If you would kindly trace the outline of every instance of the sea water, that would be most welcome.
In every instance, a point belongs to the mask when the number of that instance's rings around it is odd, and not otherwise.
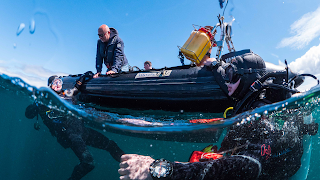
[[[104,108],[102,112],[100,107],[90,104],[81,104],[73,105],[63,100],[51,90],[45,87],[37,89],[25,83],[20,79],[7,76],[3,74],[0,77],[0,118],[1,122],[0,131],[0,179],[13,180],[45,180],[67,179],[71,174],[75,165],[80,162],[71,149],[65,149],[60,146],[39,117],[41,127],[38,131],[33,128],[37,118],[32,120],[25,118],[25,108],[36,100],[67,115],[75,116],[86,121],[88,126],[92,126],[109,138],[113,140],[127,153],[133,153],[152,156],[154,158],[165,158],[171,161],[187,162],[191,152],[195,150],[201,150],[209,144],[219,144],[219,142],[201,142],[201,136],[198,143],[173,140],[165,141],[150,137],[146,138],[123,135],[127,132],[134,134],[154,133],[159,135],[174,133],[183,135],[210,129],[222,130],[233,124],[247,123],[254,120],[263,115],[272,118],[301,114],[306,117],[312,117],[313,121],[320,123],[319,110],[320,86],[316,86],[306,93],[302,93],[285,101],[262,107],[216,124],[190,124],[188,120],[219,117],[223,114],[192,112],[176,112],[145,110],[139,110]],[[119,179],[118,173],[119,163],[114,160],[107,151],[88,147],[94,156],[96,168],[82,179]],[[302,174],[297,179],[307,176],[307,180],[318,179],[320,168],[318,161],[320,154],[320,138],[319,133],[306,140],[307,147],[311,148],[302,159]],[[120,118],[128,118],[149,121],[157,126],[130,125],[117,122]],[[161,126],[156,124],[165,123]],[[114,130],[112,134],[109,130]]]

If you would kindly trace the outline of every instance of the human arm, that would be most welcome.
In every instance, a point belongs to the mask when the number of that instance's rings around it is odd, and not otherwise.
[[[98,73],[101,74],[102,69],[102,65],[103,61],[100,53],[100,50],[102,43],[100,40],[98,40],[97,45],[96,60],[96,66],[97,74],[94,75],[94,78],[98,77],[97,73],[98,75]]]
[[[261,166],[258,161],[248,156],[243,156],[234,156],[224,157],[216,160],[203,162],[187,163],[172,163],[173,167],[173,171],[171,176],[163,179],[173,180],[194,179],[206,180],[209,179],[227,179],[256,179],[259,175],[261,171]],[[120,169],[118,171],[121,176],[120,177],[121,180],[152,180],[149,170],[150,164],[155,160],[149,156],[145,156],[134,154],[126,154],[121,157]]]
[[[115,43],[116,43],[113,56],[113,63],[110,69],[111,70],[106,73],[111,72],[108,74],[118,73],[121,69],[125,62],[124,45],[123,41],[118,37],[114,37],[118,39],[117,40]]]

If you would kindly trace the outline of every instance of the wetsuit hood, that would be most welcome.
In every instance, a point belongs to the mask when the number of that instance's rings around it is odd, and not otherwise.
[[[57,75],[52,75],[54,76],[50,76],[48,79],[48,84],[46,85],[50,86],[54,79],[58,77]]]
[[[252,53],[247,53],[242,55],[238,56],[229,63],[224,64],[223,68],[225,69],[229,67],[230,66],[234,67],[234,76],[239,76],[237,77],[241,79],[238,87],[235,91],[231,96],[232,97],[238,100],[242,99],[248,92],[251,85],[255,80],[259,79],[265,74],[266,70],[265,62],[264,61],[259,55]],[[225,71],[223,76],[227,76],[226,71]]]

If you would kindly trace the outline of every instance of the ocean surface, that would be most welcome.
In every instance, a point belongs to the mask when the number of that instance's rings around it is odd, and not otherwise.
[[[25,83],[20,79],[7,76],[3,73],[0,77],[0,119],[1,123],[0,130],[0,179],[11,180],[47,180],[68,179],[75,165],[79,163],[78,159],[70,149],[64,149],[50,133],[39,116],[40,128],[39,132],[33,128],[36,118],[32,120],[25,118],[25,108],[36,100],[43,104],[67,114],[83,119],[87,125],[93,127],[115,142],[127,153],[134,154],[149,155],[155,158],[165,158],[171,161],[177,161],[184,162],[188,161],[191,151],[200,150],[210,144],[215,144],[219,146],[227,127],[235,123],[246,123],[254,120],[262,115],[266,115],[273,118],[278,118],[300,114],[310,118],[314,121],[320,123],[320,89],[319,85],[306,92],[295,96],[285,101],[259,108],[251,112],[247,112],[233,118],[225,120],[215,124],[190,124],[188,120],[221,117],[222,114],[194,112],[177,112],[146,110],[135,110],[116,108],[105,108],[101,111],[96,110],[102,108],[92,104],[83,104],[73,105],[57,96],[53,91],[45,87],[37,89]],[[305,144],[305,155],[302,159],[302,165],[300,175],[294,179],[303,179],[314,180],[319,179],[320,165],[319,161],[320,155],[320,139],[319,132],[316,136],[306,137]],[[84,180],[119,179],[118,170],[119,164],[111,157],[109,153],[99,149],[89,148],[95,159],[95,169],[83,178]],[[123,118],[127,118],[147,121],[152,123],[148,125],[121,123],[118,121]],[[212,143],[205,135],[212,135],[212,132],[219,132],[220,138],[212,139]]]

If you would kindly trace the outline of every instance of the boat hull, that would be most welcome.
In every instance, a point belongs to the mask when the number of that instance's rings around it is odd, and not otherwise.
[[[212,71],[205,67],[180,66],[175,68],[125,73],[108,76],[102,76],[98,78],[87,81],[81,86],[79,100],[85,102],[91,102],[105,106],[110,105],[114,107],[121,107],[149,109],[155,109],[179,111],[179,110],[190,111],[213,112],[221,112],[226,108],[232,105],[232,102],[221,89],[219,85],[216,82]],[[63,78],[63,89],[72,89],[79,76],[68,76]]]

